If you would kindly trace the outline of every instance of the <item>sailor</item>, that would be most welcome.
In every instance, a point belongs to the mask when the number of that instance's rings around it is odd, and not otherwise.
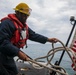
[[[57,38],[49,38],[45,36],[39,34],[35,32],[30,28],[28,26],[26,22],[28,17],[30,16],[31,12],[31,8],[25,3],[20,3],[14,8],[15,12],[14,14],[8,14],[7,17],[5,17],[1,19],[0,32],[0,75],[17,75],[18,73],[18,72],[15,62],[13,58],[16,56],[18,56],[21,60],[28,61],[28,59],[30,59],[24,52],[19,49],[23,48],[26,44],[27,47],[27,39],[37,42],[44,44],[47,42],[53,43],[52,42],[56,43],[58,40]]]

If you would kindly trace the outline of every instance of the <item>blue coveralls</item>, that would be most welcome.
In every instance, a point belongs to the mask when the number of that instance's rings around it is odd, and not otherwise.
[[[1,23],[0,28],[0,65],[2,65],[0,68],[0,75],[1,75],[2,72],[1,69],[2,71],[1,67],[4,67],[5,71],[7,71],[9,74],[11,71],[11,75],[13,75],[14,72],[14,75],[16,75],[18,73],[17,68],[16,66],[13,58],[18,55],[18,53],[20,49],[13,45],[10,41],[11,37],[12,37],[14,32],[16,29],[14,24],[11,20],[7,19],[5,21],[4,19]],[[42,44],[46,43],[47,39],[48,38],[44,36],[36,33],[32,30],[29,28],[28,27],[29,36],[29,40],[31,40],[37,42],[44,43]],[[6,75],[5,73],[4,75]]]

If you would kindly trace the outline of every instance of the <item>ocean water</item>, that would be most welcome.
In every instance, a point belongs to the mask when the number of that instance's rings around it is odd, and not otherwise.
[[[47,55],[48,51],[50,51],[52,48],[51,44],[28,44],[28,48],[25,48],[21,51],[23,51],[32,58],[34,59],[39,57]],[[76,73],[75,71],[73,71],[71,66],[72,62],[70,58],[66,52],[65,53],[61,62],[60,65],[62,67],[66,70],[69,75],[75,75]],[[59,60],[62,53],[62,51],[57,51],[59,52],[56,52],[52,61],[52,63],[54,63]],[[63,46],[61,45],[56,45],[58,44],[54,45],[55,49],[57,47]],[[47,60],[45,59],[40,60],[43,61],[47,62]]]

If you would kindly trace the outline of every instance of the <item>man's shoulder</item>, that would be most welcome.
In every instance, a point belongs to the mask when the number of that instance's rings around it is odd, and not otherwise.
[[[9,23],[13,22],[9,19],[7,18],[3,20],[2,19],[1,23]]]
[[[15,27],[13,22],[11,21],[13,20],[7,19],[1,21],[1,25],[6,26],[13,27],[14,28]]]

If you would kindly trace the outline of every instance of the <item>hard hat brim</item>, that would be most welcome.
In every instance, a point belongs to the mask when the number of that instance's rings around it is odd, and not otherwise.
[[[27,14],[26,12],[23,12],[23,11],[16,8],[13,8],[13,10],[18,11],[25,14],[29,16],[31,14]]]

